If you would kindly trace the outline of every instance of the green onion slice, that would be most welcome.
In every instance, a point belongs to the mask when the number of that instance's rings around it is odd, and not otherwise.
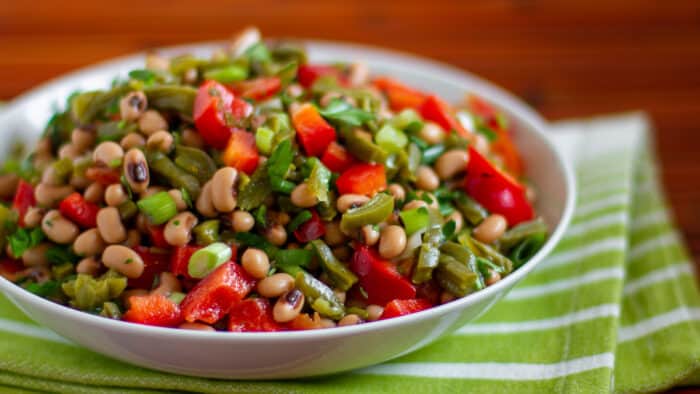
[[[206,276],[219,266],[230,260],[232,255],[231,248],[227,244],[219,242],[215,242],[202,249],[197,250],[191,257],[188,264],[188,272],[191,277],[196,278],[203,278]]]
[[[177,208],[174,200],[169,193],[163,191],[142,199],[137,202],[138,207],[149,219],[152,224],[159,225],[165,223],[177,214]]]

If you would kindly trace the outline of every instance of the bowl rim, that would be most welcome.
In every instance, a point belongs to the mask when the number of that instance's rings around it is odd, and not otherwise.
[[[448,64],[405,52],[370,45],[339,41],[308,39],[299,39],[312,52],[354,52],[362,55],[379,58],[373,63],[385,63],[387,67],[421,73],[439,70],[430,76],[449,85],[461,85],[470,84],[478,94],[506,109],[523,124],[532,130],[555,156],[558,168],[564,177],[566,198],[561,218],[543,247],[525,264],[497,283],[464,297],[443,305],[438,305],[416,313],[359,325],[336,327],[332,329],[270,332],[210,332],[143,325],[100,317],[55,303],[25,290],[0,276],[0,289],[14,303],[19,304],[16,298],[46,312],[62,315],[78,324],[89,324],[103,330],[115,330],[134,335],[155,336],[166,339],[198,339],[206,342],[223,340],[232,342],[256,340],[273,342],[299,339],[318,340],[372,332],[426,320],[451,313],[496,296],[523,278],[552,251],[561,239],[571,220],[575,206],[576,186],[573,168],[547,134],[549,127],[546,121],[524,102],[497,85],[471,73]],[[103,73],[102,69],[111,68],[131,61],[142,60],[147,53],[184,53],[199,50],[207,50],[220,46],[224,41],[204,41],[159,48],[118,57],[83,67],[45,82],[16,97],[5,106],[0,114],[0,124],[12,119],[15,111],[32,102],[35,97],[43,95],[45,91],[81,78],[87,73]]]

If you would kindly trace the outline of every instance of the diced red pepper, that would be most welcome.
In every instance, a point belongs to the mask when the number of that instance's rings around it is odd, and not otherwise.
[[[312,218],[305,222],[301,225],[294,231],[294,235],[298,241],[302,243],[306,243],[319,238],[325,235],[326,230],[324,225],[316,211],[311,210]]]
[[[350,193],[371,196],[378,192],[386,189],[386,176],[384,166],[380,164],[359,163],[353,165],[339,176],[336,181],[337,188],[340,194],[345,194]]]
[[[84,198],[80,193],[74,192],[61,201],[59,205],[59,209],[62,215],[84,228],[93,228],[97,226],[96,220],[97,218],[97,214],[100,209],[98,205],[84,199]]]
[[[422,299],[408,299],[400,300],[393,300],[386,304],[386,305],[380,319],[385,319],[412,314],[429,308],[433,306],[429,301]]]
[[[228,330],[234,332],[261,332],[278,331],[282,329],[280,325],[274,321],[272,314],[272,309],[268,300],[264,298],[253,298],[244,300],[233,306],[229,314]]]
[[[120,182],[121,173],[119,169],[115,169],[107,167],[92,166],[88,168],[85,175],[87,179],[105,186]]]
[[[328,146],[321,158],[321,162],[330,170],[334,172],[343,172],[356,162],[356,159],[341,145],[334,141],[328,145]]]
[[[392,78],[386,77],[378,77],[371,83],[386,95],[388,99],[390,107],[393,111],[399,111],[408,108],[417,109],[425,102],[427,95],[424,93],[414,89]]]
[[[281,81],[279,77],[274,76],[270,77],[261,77],[251,80],[238,82],[231,85],[231,90],[241,97],[252,99],[257,101],[261,101],[273,96],[281,89]]]
[[[128,283],[129,287],[149,290],[151,289],[155,279],[161,272],[168,271],[170,264],[170,254],[157,252],[142,246],[138,246],[134,249],[144,262],[144,270],[141,276],[137,278],[129,278]]]
[[[306,313],[301,313],[293,320],[286,324],[285,326],[291,330],[306,330],[317,329],[322,328],[322,325],[320,315],[316,312],[314,312],[313,317]]]
[[[323,119],[316,108],[310,102],[302,105],[292,114],[292,120],[299,142],[308,156],[321,156],[332,142],[336,140],[336,133],[334,128]]]
[[[164,231],[165,225],[158,225],[147,224],[146,227],[150,240],[152,246],[160,248],[169,248],[172,246],[165,240]]]
[[[158,293],[139,296],[137,295],[129,297],[129,301],[130,307],[123,316],[124,320],[135,323],[155,326],[170,327],[177,326],[183,322],[181,311],[179,305],[163,295]]]
[[[233,93],[228,90],[222,85],[215,81],[206,81],[200,86],[194,103],[193,114],[196,128],[206,143],[211,146],[218,149],[223,149],[228,142],[231,134],[231,126],[229,122],[242,119],[248,116],[252,113],[252,106],[245,101],[235,97]]]
[[[26,268],[21,260],[17,260],[9,258],[4,258],[0,260],[0,276],[12,282],[14,282],[18,280],[21,272]]]
[[[467,98],[467,103],[471,112],[485,119],[491,119],[496,117],[497,113],[494,107],[489,103],[477,96],[469,95]]]
[[[185,246],[175,248],[171,256],[170,271],[175,275],[179,277],[183,277],[187,279],[192,279],[188,272],[188,267],[190,258],[197,250],[201,249],[201,246],[187,245]]]
[[[258,166],[259,160],[259,154],[256,146],[255,137],[253,134],[243,130],[234,129],[231,134],[230,138],[222,157],[223,162],[228,166],[233,167],[248,174],[252,174]]]
[[[305,64],[298,67],[297,78],[300,84],[305,88],[310,88],[319,77],[328,76],[334,76],[343,86],[346,82],[344,76],[338,68],[330,65],[313,65]]]
[[[470,133],[458,122],[455,116],[454,109],[447,103],[435,95],[430,95],[420,107],[419,111],[422,117],[426,120],[434,122],[443,128],[443,129],[447,134],[453,130],[463,137],[469,137]]]
[[[184,318],[189,322],[201,321],[212,324],[220,320],[255,287],[255,281],[247,275],[239,265],[233,262],[227,262],[216,269],[199,282],[187,295],[181,304]]]
[[[503,215],[506,219],[509,227],[534,218],[534,211],[526,196],[526,189],[510,176],[496,167],[477,151],[470,147],[469,152],[470,158],[467,168],[465,179],[465,191],[478,202],[491,212]]]
[[[20,180],[17,187],[13,201],[12,207],[18,213],[18,223],[20,227],[24,227],[24,217],[29,208],[36,205],[36,200],[34,194],[34,189],[31,184],[23,180]]]
[[[416,288],[410,281],[398,273],[395,265],[382,259],[376,251],[364,245],[358,245],[355,250],[352,260],[350,264],[350,268],[359,278],[359,284],[366,293],[368,302],[372,304],[377,304],[382,305],[392,300],[399,299],[412,299],[416,297]]]

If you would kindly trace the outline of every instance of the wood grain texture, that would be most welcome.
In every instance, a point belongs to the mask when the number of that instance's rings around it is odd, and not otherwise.
[[[556,0],[400,1],[305,1],[263,0],[243,2],[223,1],[145,1],[126,0],[112,4],[96,1],[6,1],[0,8],[0,99],[8,99],[37,84],[82,66],[139,50],[187,42],[224,38],[245,25],[257,24],[267,36],[292,36],[361,42],[411,52],[450,63],[476,73],[518,94],[551,120],[638,109],[648,111],[657,127],[658,150],[663,164],[663,178],[679,225],[697,262],[700,255],[700,71],[700,2],[692,0],[661,2],[653,0],[626,1]]]

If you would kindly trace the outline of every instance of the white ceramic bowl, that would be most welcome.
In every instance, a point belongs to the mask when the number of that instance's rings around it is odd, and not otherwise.
[[[460,100],[466,92],[473,92],[495,104],[510,116],[515,126],[515,140],[527,165],[527,173],[538,190],[537,210],[552,229],[550,239],[531,261],[496,284],[459,300],[412,315],[361,325],[314,331],[265,333],[212,333],[151,327],[106,319],[60,306],[25,291],[4,279],[0,279],[0,290],[33,319],[71,340],[100,353],[144,367],[176,373],[206,377],[244,379],[305,377],[349,370],[382,362],[421,348],[479,316],[502,297],[549,253],[561,237],[570,220],[574,204],[575,188],[572,170],[547,138],[546,123],[521,101],[497,87],[465,72],[436,62],[376,48],[328,42],[308,42],[309,56],[315,63],[358,59],[366,61],[374,74],[387,73],[424,90],[434,92],[453,102]],[[19,137],[31,143],[37,138],[53,111],[75,89],[105,88],[115,76],[125,76],[130,69],[143,67],[143,54],[118,59],[81,70],[43,85],[14,100],[0,117],[3,141]],[[164,49],[165,54],[189,52],[205,55],[219,44],[209,43]],[[4,155],[10,144],[2,143],[0,154]]]

